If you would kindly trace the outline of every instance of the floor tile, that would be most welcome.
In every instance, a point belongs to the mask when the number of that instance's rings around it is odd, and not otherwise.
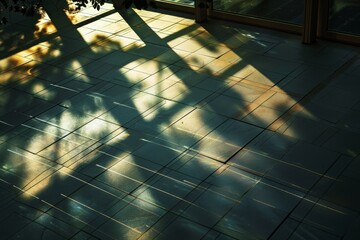
[[[33,222],[17,233],[12,237],[14,238],[23,239],[25,238],[30,239],[49,238],[56,240],[66,239],[67,238],[56,233],[58,231],[53,231],[50,229],[41,225],[41,224]]]
[[[237,239],[245,238],[248,239],[265,239],[269,237],[273,230],[275,225],[276,226],[286,217],[286,213],[276,210],[269,206],[259,202],[250,199],[241,203],[235,207],[216,225],[215,229],[219,231],[223,232]]]
[[[265,92],[265,90],[257,87],[242,83],[243,82],[241,82],[234,85],[230,88],[224,92],[224,95],[227,95],[232,97],[241,99],[249,102],[253,102],[256,99],[263,93]]]
[[[346,235],[345,235],[344,239],[346,240],[355,239],[359,237],[360,236],[360,232],[358,227],[359,225],[359,218],[358,216],[357,220],[352,223],[350,228]]]
[[[327,127],[327,123],[320,120],[302,117],[298,116],[300,117],[292,117],[294,118],[288,120],[278,131],[283,133],[285,135],[295,138],[311,142],[313,142],[317,139],[326,131]]]
[[[119,161],[114,165],[109,168],[101,164],[97,164],[96,166],[106,171],[100,175],[96,178],[97,180],[114,187],[119,190],[125,193],[129,193],[131,192],[143,184],[146,180],[155,175],[156,175],[157,171],[161,169],[161,165],[152,162],[135,156],[127,156]]]
[[[252,150],[245,147],[240,151],[233,156],[228,162],[229,165],[242,169],[246,171],[254,173],[258,175],[263,175],[270,169],[275,165],[276,165],[279,160],[276,159],[261,153],[262,152],[257,152]]]
[[[346,207],[354,211],[359,211],[360,207],[360,193],[358,190],[360,186],[360,181],[349,178],[345,176],[340,176],[332,185],[326,193],[325,192],[324,199],[325,199],[332,202],[337,204],[337,205]]]
[[[222,162],[225,162],[233,155],[259,134],[262,130],[258,128],[248,124],[241,122],[233,120],[228,120],[217,128],[207,135],[199,142],[192,148],[196,151]]]
[[[44,213],[37,219],[36,219],[35,223],[37,223],[43,226],[49,231],[58,233],[61,236],[65,238],[69,238],[75,234],[75,233],[79,230],[74,227],[45,213]],[[53,235],[57,236],[54,234],[53,234]]]
[[[311,67],[311,68],[307,70],[298,76],[294,78],[289,82],[281,84],[279,85],[283,88],[282,89],[291,93],[294,93],[302,95],[306,94],[308,92],[321,82],[321,80],[327,79],[333,73],[333,69],[327,69],[316,67]]]
[[[252,124],[259,127],[266,128],[279,118],[282,114],[281,112],[273,109],[262,106],[259,106],[250,113],[243,118],[242,117],[242,121]]]
[[[358,142],[353,140],[357,138],[359,134],[357,133],[352,132],[348,131],[338,131],[324,144],[324,147],[340,152],[353,157],[357,156],[360,150],[360,147]]]
[[[304,222],[312,226],[316,226],[320,229],[327,232],[335,235],[340,236],[344,235],[348,230],[351,222],[356,219],[355,213],[325,201],[319,201],[305,218]]]
[[[332,166],[339,156],[337,153],[320,147],[303,142],[299,142],[284,156],[282,160],[288,163],[291,163],[309,170],[315,172],[319,174],[324,174],[328,170],[330,166]]]
[[[212,100],[206,102],[202,108],[203,109],[217,113],[231,118],[240,119],[251,109],[250,103],[236,98],[233,98],[222,94],[220,95],[214,95]],[[227,106],[226,108],[223,106]]]
[[[178,147],[172,147],[170,144],[165,146],[166,142],[162,143],[161,141],[155,141],[157,140],[153,141],[148,141],[133,153],[136,155],[142,157],[150,161],[164,166],[168,164],[182,153],[183,149],[182,149]]]
[[[205,181],[212,185],[210,189],[215,192],[218,193],[228,199],[235,201],[239,201],[247,191],[256,185],[259,179],[257,176],[251,174],[241,170],[231,167],[226,168],[222,168],[217,171]]]
[[[327,233],[329,232],[323,231],[318,229],[303,223],[296,229],[289,239],[293,240],[294,239],[314,238],[323,239],[336,240],[341,238],[335,235]]]
[[[277,159],[280,159],[299,141],[295,138],[289,137],[285,135],[280,134],[269,131],[268,132],[267,130],[262,133],[248,145],[249,149],[258,153],[267,156]]]
[[[147,184],[140,188],[134,193],[138,198],[142,200],[147,201],[160,207],[164,209],[169,210],[179,203],[183,202],[188,203],[184,197],[192,191],[199,182],[199,181],[189,176],[179,173],[175,171],[166,171],[161,172],[153,178],[148,181]]]
[[[175,239],[200,239],[205,235],[208,230],[208,229],[203,226],[200,225],[183,218],[178,218],[170,225],[157,237],[154,239],[168,239],[170,236]]]
[[[295,189],[302,191],[307,191],[311,189],[317,182],[320,178],[322,176],[318,174],[306,169],[289,164],[283,163],[279,163],[273,166],[265,175],[265,178],[272,180],[285,185],[289,187],[291,186]]]
[[[278,229],[274,233],[270,238],[272,240],[279,239],[288,239],[293,233],[299,224],[300,223],[290,218],[287,218],[284,223],[282,223]]]
[[[193,110],[193,108],[173,101],[165,100],[151,109],[147,112],[142,115],[144,116],[139,119],[136,119],[129,124],[129,128],[151,134],[155,136],[165,130],[180,119],[182,118]]]
[[[196,109],[179,120],[170,127],[164,131],[158,136],[159,138],[180,145],[178,146],[189,147],[202,138],[225,120],[224,118],[216,114],[202,110]]]
[[[190,151],[186,151],[186,152],[178,157],[169,167],[169,168],[174,169],[184,174],[191,176],[200,180],[204,180],[206,179],[224,164],[220,163],[200,154]]]
[[[210,227],[214,227],[223,217],[236,203],[233,199],[227,198],[220,193],[216,192],[211,189],[204,189],[202,195],[198,198],[183,212],[181,216],[183,216],[193,221],[205,226]]]
[[[5,228],[5,227],[0,228],[2,236],[5,238],[9,238],[14,235],[18,232],[20,231],[29,224],[32,222],[26,218],[14,213],[14,214],[10,216],[6,219],[6,224],[10,227]],[[1,225],[4,226],[5,224],[4,220],[3,222],[2,220]]]

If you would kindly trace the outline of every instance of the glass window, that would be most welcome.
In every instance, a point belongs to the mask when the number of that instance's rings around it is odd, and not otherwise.
[[[213,0],[213,6],[214,10],[234,13],[249,16],[284,22],[300,25],[303,25],[304,0]]]
[[[163,2],[168,2],[182,5],[191,6],[193,7],[194,5],[194,1],[196,0],[159,0]]]
[[[329,24],[328,26],[329,30],[339,32],[347,33],[356,35],[360,35],[360,0],[330,0],[329,19]]]

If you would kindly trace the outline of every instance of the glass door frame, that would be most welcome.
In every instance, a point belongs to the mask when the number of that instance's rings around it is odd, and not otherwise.
[[[210,5],[208,9],[202,10],[207,12],[205,15],[209,16],[210,18],[224,20],[249,25],[277,30],[295,34],[302,35],[302,39],[303,43],[308,44],[315,42],[317,38],[322,39],[346,43],[360,46],[360,36],[337,32],[328,30],[330,0],[304,0],[304,21],[303,25],[299,25],[249,16],[236,14],[214,10],[210,0]],[[158,7],[179,12],[184,12],[192,14],[195,16],[196,11],[200,11],[197,6],[190,6],[178,4],[169,1],[169,2],[158,0],[156,3]],[[193,0],[196,1],[208,1],[206,0]]]
[[[212,8],[211,0],[209,6],[207,10],[207,14],[210,18],[229,21],[243,24],[250,25],[272,29],[301,35],[303,31],[303,26],[284,22],[276,21],[250,16],[240,15],[227,12],[217,11]],[[175,2],[168,2],[160,0],[155,2],[159,8],[162,8],[181,12],[185,12],[193,14],[200,9],[196,6],[192,7],[184,5],[173,3]]]
[[[335,41],[342,42],[354,45],[360,46],[360,36],[352,35],[350,34],[333,31],[332,31],[328,29],[329,21],[330,0],[319,0],[318,24],[317,33],[318,37],[322,39],[330,40]]]

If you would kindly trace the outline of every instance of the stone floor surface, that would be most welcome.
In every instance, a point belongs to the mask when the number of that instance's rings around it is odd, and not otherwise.
[[[12,18],[7,26],[0,28],[0,239],[207,239],[227,240],[232,239],[312,239],[341,240],[360,239],[360,66],[359,47],[321,41],[309,46],[301,44],[301,37],[264,29],[213,20],[201,25],[195,23],[191,16],[161,10],[141,11],[132,10],[117,12],[106,3],[99,12],[88,7],[75,15],[60,10],[58,5],[45,6],[46,14],[41,18]]]

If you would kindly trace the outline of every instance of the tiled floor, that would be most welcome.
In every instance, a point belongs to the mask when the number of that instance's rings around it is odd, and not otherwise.
[[[1,29],[0,92],[0,239],[7,239],[280,239],[360,239],[360,120],[360,65],[359,48],[323,41],[311,46],[301,45],[301,37],[263,29],[212,20],[204,25],[195,24],[191,17],[168,12],[134,11],[115,12],[110,5],[106,5],[98,12],[89,7],[73,17],[47,6],[48,16],[37,22],[37,18],[24,18]]]

